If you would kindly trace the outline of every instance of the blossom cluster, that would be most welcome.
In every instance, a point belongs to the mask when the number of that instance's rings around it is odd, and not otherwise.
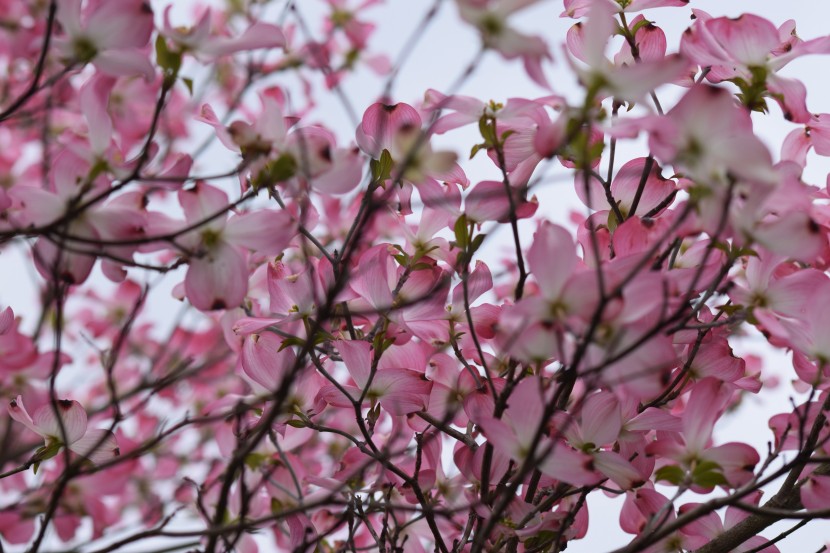
[[[754,14],[718,18],[678,0],[461,0],[428,10],[416,37],[442,9],[452,9],[480,38],[481,54],[518,62],[540,96],[499,99],[459,93],[459,88],[416,90],[409,102],[388,95],[402,66],[381,51],[371,18],[380,1],[320,0],[321,20],[306,19],[303,3],[229,1],[225,10],[196,4],[186,17],[178,5],[152,6],[144,0],[3,0],[0,26],[0,253],[24,247],[40,294],[37,307],[0,295],[0,397],[8,415],[0,430],[0,540],[35,553],[52,541],[114,552],[156,538],[208,553],[239,551],[559,552],[591,532],[588,498],[601,493],[618,499],[619,528],[632,536],[618,551],[779,551],[761,532],[777,520],[830,514],[830,274],[830,190],[807,179],[807,162],[830,154],[830,115],[810,112],[805,84],[778,73],[800,56],[830,54],[830,36],[802,40],[791,20],[778,26]],[[720,422],[778,380],[792,387],[792,410],[768,415],[769,451],[719,437]],[[565,176],[582,205],[568,221],[554,221],[538,191],[553,171]],[[523,31],[514,14],[527,8],[573,20],[566,37],[540,36]],[[751,334],[792,359],[781,379],[739,345]],[[338,98],[357,117],[347,135],[321,122],[320,97]],[[348,100],[345,85],[372,76],[387,83],[385,96]],[[681,37],[670,37],[652,18],[663,9],[693,16]],[[762,118],[782,119],[792,128],[772,149],[754,130]],[[569,68],[579,81],[578,102],[547,77],[552,62]],[[469,158],[486,165],[484,180],[470,179]],[[444,145],[472,132],[477,138],[453,151]],[[3,272],[23,271],[0,256]],[[501,234],[507,248],[491,247]]]

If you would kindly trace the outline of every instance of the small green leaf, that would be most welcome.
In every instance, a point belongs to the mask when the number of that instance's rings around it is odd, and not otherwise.
[[[400,266],[405,267],[409,266],[410,260],[409,256],[404,253],[400,253],[402,254],[397,254],[393,255],[393,258],[398,262]]]
[[[246,456],[244,462],[247,467],[251,470],[256,470],[262,466],[264,462],[268,459],[268,456],[262,453],[253,452]]]
[[[589,152],[590,161],[600,158],[604,149],[605,145],[603,141],[598,141],[590,145]]]
[[[478,249],[479,249],[487,235],[488,234],[478,234],[472,239],[469,249],[469,253],[471,257]]]
[[[495,145],[496,141],[495,127],[493,119],[487,115],[483,115],[479,121],[479,128],[481,136],[485,139],[485,143],[488,147]]]
[[[680,467],[676,465],[669,465],[661,468],[656,471],[655,476],[655,481],[667,481],[675,485],[679,485],[685,480],[685,471]]]
[[[181,80],[188,90],[191,97],[193,96],[193,85],[194,83],[192,78],[184,77],[182,77]]]
[[[296,173],[297,167],[297,162],[291,154],[283,153],[275,160],[269,164],[269,176],[272,180],[272,183],[277,183],[286,181],[293,177]]]
[[[557,533],[549,530],[544,530],[535,534],[524,542],[525,550],[542,550],[547,546],[552,546],[557,536]]]
[[[473,159],[478,152],[483,149],[487,149],[487,145],[483,143],[481,143],[473,146],[470,154],[469,159]]]
[[[391,172],[394,165],[394,161],[389,151],[384,148],[378,160],[372,160],[370,163],[370,168],[372,172],[373,179],[377,182],[383,182],[391,178]]]
[[[717,309],[722,311],[728,316],[732,316],[742,311],[745,308],[741,305],[729,304],[727,305],[718,306]]]
[[[616,229],[619,223],[616,215],[613,210],[608,212],[607,221],[607,228],[612,234]]]
[[[377,356],[384,352],[390,345],[382,333],[378,333],[374,336],[373,341],[372,348],[375,353],[375,356]]]
[[[306,341],[296,336],[291,337],[286,337],[282,342],[279,351],[281,351],[289,347],[294,346],[305,347]]]
[[[182,62],[182,54],[179,52],[171,51],[168,47],[166,39],[162,35],[158,35],[155,43],[156,59],[158,66],[163,70],[164,76],[164,87],[171,87],[174,83]]]
[[[653,22],[646,19],[642,19],[633,25],[630,29],[632,35],[636,35],[637,31],[646,26],[653,25]]]
[[[463,213],[456,221],[454,227],[454,231],[458,248],[462,249],[466,249],[469,243],[469,231],[466,217]]]
[[[62,448],[63,444],[55,439],[49,438],[46,444],[38,448],[35,452],[33,457],[35,461],[32,466],[34,474],[37,474],[40,464],[44,461],[52,458],[56,456]]]
[[[698,485],[706,488],[710,488],[721,485],[728,485],[728,482],[724,476],[720,465],[712,461],[702,461],[697,464],[692,472],[692,481]]]

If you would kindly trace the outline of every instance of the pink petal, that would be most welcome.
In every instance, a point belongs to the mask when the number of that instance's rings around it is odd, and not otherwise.
[[[650,61],[658,61],[664,58],[666,54],[667,44],[666,36],[662,29],[651,23],[641,24],[646,19],[641,15],[639,15],[629,22],[629,28],[633,28],[639,24],[640,25],[635,35],[635,39],[639,52],[639,56],[641,60]],[[628,41],[623,43],[620,51],[614,58],[615,65],[629,65],[637,63],[632,54]]]
[[[289,528],[290,550],[296,553],[309,553],[317,550],[318,535],[314,525],[309,517],[303,513],[286,516],[286,522]]]
[[[228,243],[239,246],[268,255],[277,255],[283,252],[297,233],[297,226],[292,216],[287,211],[269,211],[263,210],[230,217],[223,232],[223,237]]]
[[[810,135],[813,146],[817,154],[824,156],[830,156],[830,114],[826,114],[822,113],[814,117],[810,123]]]
[[[728,506],[724,516],[724,527],[728,529],[732,528],[753,514],[736,506]],[[761,490],[756,490],[743,498],[742,503],[750,504],[755,506],[759,506],[763,493]]]
[[[809,298],[814,295],[830,293],[830,280],[825,273],[814,269],[804,269],[774,281],[766,289],[765,296],[767,300],[766,304],[768,308],[789,317],[800,318],[804,316],[811,302]]]
[[[34,423],[31,417],[25,407],[23,401],[22,396],[18,395],[15,399],[10,402],[8,408],[8,412],[12,419],[26,426],[28,429],[37,434],[43,436],[42,432],[40,430]]]
[[[281,27],[261,22],[256,22],[251,26],[240,36],[235,38],[217,37],[211,39],[205,44],[201,46],[200,51],[208,55],[217,57],[232,54],[243,51],[250,51],[265,48],[280,48],[285,46],[286,40]]]
[[[778,31],[771,22],[753,14],[744,14],[736,18],[717,18],[706,22],[707,28],[729,54],[731,58],[746,66],[764,66],[771,51],[777,47],[779,43]]]
[[[345,194],[351,191],[360,184],[363,175],[364,159],[357,150],[340,148],[335,150],[331,168],[327,171],[312,178],[311,183],[312,187],[326,194]]]
[[[32,416],[32,420],[40,435],[47,437],[52,437],[62,441],[66,444],[71,445],[81,439],[87,431],[87,414],[79,402],[72,400],[59,400],[54,404],[45,404],[38,408]],[[65,433],[65,441],[62,437],[61,425],[55,412],[56,411],[62,422]]]
[[[583,440],[587,443],[591,443],[599,447],[615,442],[619,435],[622,425],[622,419],[620,406],[615,396],[609,392],[601,392],[590,396],[584,401],[581,411],[581,431]]]
[[[237,334],[244,336],[254,333],[257,333],[270,326],[279,324],[285,320],[282,318],[267,318],[243,317],[234,322],[233,331]]]
[[[89,277],[96,260],[95,254],[70,253],[44,238],[40,238],[36,241],[33,251],[36,269],[40,275],[49,280],[58,279],[69,284],[81,284]],[[86,221],[77,221],[70,226],[69,232],[73,235],[90,239],[99,239],[100,237]]]
[[[642,179],[647,158],[638,158],[628,162],[620,168],[615,176],[611,186],[612,195],[621,204],[624,215],[631,215],[630,210]],[[636,212],[643,214],[648,213],[668,197],[677,187],[673,180],[662,178],[659,165],[655,162],[646,178]]]
[[[57,0],[57,9],[56,18],[67,34],[74,37],[80,35],[82,31],[81,18],[81,14],[82,0]]]
[[[591,69],[598,69],[607,63],[604,53],[608,40],[614,34],[617,24],[614,16],[615,10],[610,2],[602,1],[593,1],[588,12],[588,21],[584,25],[582,31],[582,61],[589,65]]]
[[[82,437],[68,447],[77,454],[87,458],[96,463],[102,463],[120,455],[120,451],[114,434],[108,430],[98,429],[90,429]]]
[[[357,131],[357,142],[363,151],[377,159],[383,149],[393,149],[393,139],[401,130],[412,129],[420,130],[422,123],[421,118],[416,110],[407,104],[401,103],[391,105],[376,103],[368,108],[364,114],[361,124]]]
[[[620,514],[620,526],[625,532],[635,534],[640,534],[649,519],[655,514],[660,511],[670,503],[669,499],[653,489],[645,488],[641,488],[632,493],[627,493],[625,501]],[[668,511],[668,520],[674,519],[674,510],[670,508]]]
[[[571,26],[568,30],[566,36],[566,45],[569,53],[577,59],[587,64],[590,64],[585,48],[585,23],[579,22]],[[585,11],[587,12],[587,6]]]
[[[712,431],[715,422],[720,415],[731,395],[732,391],[728,386],[713,378],[708,378],[699,382],[693,389],[682,417],[684,430],[683,434],[688,448],[690,452],[702,452],[711,436]]]
[[[390,284],[389,273],[389,254],[385,245],[380,245],[368,251],[363,254],[350,284],[353,290],[369,302],[372,307],[381,310],[389,309],[392,302],[392,288],[395,284]]]
[[[339,340],[334,344],[341,356],[349,372],[356,383],[361,388],[365,387],[370,375],[372,362],[371,357],[372,346],[369,342],[357,340]]]
[[[682,432],[682,420],[678,417],[669,414],[662,410],[652,407],[646,409],[641,413],[624,424],[626,430],[634,432],[640,431],[659,430],[675,432]]]
[[[348,397],[337,387],[333,385],[323,385],[318,392],[318,399],[331,406],[341,408],[352,408],[354,403],[361,397],[362,390],[354,386],[346,385],[341,385],[340,388],[344,389],[348,395]]]
[[[14,510],[5,510],[0,512],[0,534],[8,543],[13,545],[24,544],[31,539],[34,532],[34,519],[30,518],[25,518]]]
[[[706,538],[709,540],[713,539],[723,533],[724,529],[723,523],[717,513],[709,513],[683,526],[680,531],[684,534],[691,536],[696,536]],[[698,503],[689,503],[681,506],[678,512],[681,515],[702,505]]]
[[[523,461],[527,453],[524,449],[524,446],[520,443],[511,427],[507,425],[504,421],[490,417],[482,417],[476,419],[476,424],[480,426],[488,440],[492,444],[494,448],[503,452],[511,458],[519,462]]]
[[[806,165],[806,158],[809,151],[812,146],[811,133],[804,128],[797,128],[789,133],[784,140],[781,151],[781,161],[792,161],[796,163],[803,169]]]
[[[232,308],[240,305],[248,290],[248,277],[247,264],[244,258],[237,249],[224,242],[221,242],[203,257],[191,259],[184,283],[187,297],[196,308],[203,311]]]
[[[609,72],[605,75],[609,82],[609,88],[615,98],[632,102],[638,102],[649,92],[661,85],[674,81],[688,71],[688,60],[674,53],[658,61],[646,61],[632,65],[621,67]]]
[[[800,488],[800,495],[803,506],[807,509],[826,509],[830,501],[830,476],[816,475],[814,474],[808,477],[807,483]]]
[[[475,185],[465,199],[465,212],[469,220],[480,223],[490,221],[508,222],[510,215],[510,199],[503,183],[499,181],[482,181]],[[511,189],[517,220],[532,216],[535,212],[538,204],[524,200],[519,189]]]
[[[147,45],[154,27],[153,12],[148,2],[144,0],[109,0],[98,4],[87,22],[87,31],[97,47],[107,50],[129,48],[141,48]]]
[[[188,224],[194,224],[228,208],[229,200],[227,194],[218,188],[199,181],[191,188],[179,190],[178,198],[184,212]],[[224,217],[220,215],[219,219],[213,219],[208,225],[214,228],[224,226]]]
[[[752,233],[755,239],[771,252],[787,255],[793,259],[806,263],[811,263],[821,254],[827,246],[827,235],[826,230],[815,222],[808,214],[800,212],[789,212],[783,214],[773,221],[763,223]]]
[[[22,209],[16,222],[20,227],[35,226],[44,226],[58,219],[64,214],[66,206],[64,202],[58,195],[38,187],[28,186],[15,186],[9,192],[10,196]]]
[[[633,0],[622,10],[625,12],[635,12],[647,9],[662,7],[684,7],[688,5],[690,0]]]
[[[705,451],[701,458],[707,460],[715,462],[722,468],[724,476],[731,486],[736,487],[744,485],[753,477],[754,468],[760,460],[760,456],[756,450],[747,444],[734,442],[730,442]]]
[[[239,152],[239,147],[232,138],[226,127],[219,119],[210,105],[204,103],[200,110],[200,115],[195,118],[196,120],[207,124],[214,127],[218,139],[225,147],[233,151]]]
[[[296,356],[291,348],[286,348],[281,351],[283,339],[270,331],[262,334],[252,334],[246,337],[241,354],[241,362],[243,370],[251,379],[262,386],[266,390],[270,392],[277,390],[286,374],[295,364]]]
[[[13,328],[14,320],[15,320],[14,313],[10,307],[7,307],[0,312],[0,335],[4,334],[8,331]]]
[[[801,81],[794,79],[787,79],[772,73],[767,78],[767,88],[781,107],[785,118],[789,121],[808,124],[811,119],[811,114],[808,110],[806,103],[806,97],[807,93],[805,85]]]
[[[155,69],[145,54],[138,50],[108,50],[98,54],[94,59],[93,63],[97,68],[103,72],[113,76],[142,76],[148,81],[153,80],[155,73]]]
[[[371,393],[378,394],[381,405],[390,414],[399,416],[425,410],[431,389],[433,384],[426,380],[423,374],[407,369],[384,369],[376,372],[370,388]]]
[[[539,471],[557,480],[577,486],[594,484],[602,478],[594,470],[593,458],[586,454],[574,450],[561,442],[555,445],[552,450],[539,465]],[[549,444],[543,442],[539,450],[543,451]]]
[[[579,174],[575,179],[574,186],[577,196],[584,205],[594,210],[598,210],[609,211],[611,207],[606,197],[605,190],[600,180],[591,175],[588,179],[587,184],[583,175]],[[615,201],[620,199],[615,197]]]
[[[97,74],[81,88],[79,98],[82,112],[87,121],[89,138],[93,153],[101,154],[109,147],[112,135],[112,122],[107,110],[109,95],[115,83],[115,79]]]
[[[630,489],[633,485],[641,484],[644,480],[643,476],[632,466],[630,462],[622,458],[618,453],[611,451],[600,451],[593,454],[595,468],[613,481],[622,489]]]
[[[467,298],[470,304],[471,304],[482,295],[493,288],[493,283],[492,276],[489,269],[485,263],[476,259],[475,268],[468,276],[467,281]],[[464,307],[464,287],[459,284],[453,291],[453,311],[459,310],[459,314]]]
[[[529,448],[538,429],[544,423],[543,414],[547,398],[545,393],[540,387],[539,380],[528,378],[523,380],[515,387],[508,400],[508,406],[507,413],[508,421],[521,445],[525,449]]]
[[[559,298],[566,283],[577,263],[577,258],[573,239],[570,233],[562,227],[544,221],[534,235],[533,243],[527,255],[528,264],[545,298],[549,300],[555,300]]]

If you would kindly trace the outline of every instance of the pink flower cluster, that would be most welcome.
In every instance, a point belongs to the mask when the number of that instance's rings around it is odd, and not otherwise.
[[[417,101],[346,97],[352,79],[385,79],[388,94],[409,52],[393,64],[374,38],[380,1],[325,0],[322,20],[306,19],[304,3],[229,2],[225,10],[195,4],[187,17],[177,2],[155,11],[146,0],[5,0],[0,18],[0,265],[24,284],[28,274],[2,255],[19,246],[29,252],[36,307],[6,289],[0,314],[0,387],[8,416],[0,428],[0,541],[36,553],[55,541],[103,550],[142,550],[150,537],[211,553],[238,551],[558,552],[596,531],[594,495],[616,497],[619,529],[633,536],[616,551],[779,551],[762,531],[779,519],[827,516],[830,499],[830,242],[830,190],[810,182],[808,162],[830,154],[830,115],[810,112],[805,84],[786,75],[785,65],[800,56],[830,54],[830,37],[800,39],[791,20],[778,26],[754,14],[717,18],[677,0],[565,0],[561,17],[575,20],[565,36],[541,36],[521,29],[516,12],[545,9],[539,0],[455,0],[460,21],[480,37],[480,53],[518,61],[541,96],[498,99],[431,88],[412,92]],[[726,437],[720,432],[731,413],[781,383],[791,384],[792,410],[768,415],[769,451],[759,452],[745,436]],[[568,221],[553,221],[540,189],[555,175],[568,179],[581,205]],[[670,37],[652,18],[658,7],[693,17],[681,37]],[[546,77],[554,57],[577,77],[579,100]],[[340,101],[357,120],[346,135],[332,123],[320,99]],[[760,343],[789,357],[792,364],[773,374],[748,344]],[[772,151],[754,127],[766,117],[791,126]],[[417,27],[420,34],[438,17],[439,1]]]

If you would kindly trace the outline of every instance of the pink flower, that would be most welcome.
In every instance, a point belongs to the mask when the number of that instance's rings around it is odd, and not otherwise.
[[[688,4],[690,0],[630,0],[626,2],[607,1],[617,12],[624,13],[632,13],[651,8],[676,6],[681,7]],[[560,17],[580,18],[585,16],[589,13],[591,6],[599,1],[605,1],[607,0],[564,0],[565,11],[561,13]]]
[[[507,25],[507,18],[514,13],[540,1],[538,0],[456,0],[461,18],[479,30],[484,46],[498,51],[506,59],[522,58],[528,76],[541,86],[549,87],[541,66],[543,60],[551,58],[547,45],[541,37],[524,34]]]
[[[342,29],[348,39],[351,47],[359,51],[365,48],[369,37],[375,28],[374,24],[357,19],[360,12],[378,3],[382,0],[364,0],[354,8],[348,7],[348,0],[326,0],[332,10],[324,22],[326,32],[330,33],[336,29]]]
[[[595,484],[603,478],[594,471],[594,459],[586,453],[572,449],[565,441],[551,439],[542,415],[551,395],[549,390],[542,390],[537,379],[528,378],[521,381],[511,393],[509,405],[501,419],[497,419],[485,412],[476,413],[473,419],[482,429],[489,442],[497,449],[511,459],[521,464],[533,460],[540,471],[553,478],[576,486]],[[534,450],[534,438],[538,430],[543,433]]]
[[[724,520],[715,512],[709,513],[697,519],[682,527],[681,533],[688,537],[685,544],[688,549],[698,549],[725,533],[726,533],[752,514],[736,506],[729,506],[725,511]],[[746,551],[762,550],[771,553],[779,553],[779,549],[775,545],[767,544],[769,540],[761,536],[752,536],[730,552],[737,553],[742,553]],[[741,501],[757,507],[762,493],[761,491],[756,491]],[[700,506],[700,503],[689,503],[681,506],[678,510],[678,514],[682,515]]]
[[[671,433],[661,436],[647,447],[647,453],[676,463],[669,463],[657,472],[657,476],[676,485],[684,483],[703,489],[710,489],[717,485],[733,487],[741,486],[752,478],[754,466],[761,460],[756,450],[747,444],[735,442],[712,446],[712,434],[715,423],[726,408],[732,396],[734,387],[710,377],[699,382],[693,389],[682,415],[683,430],[678,436]]]
[[[285,46],[286,40],[281,27],[259,21],[255,22],[238,37],[211,36],[211,9],[206,9],[195,26],[189,28],[171,25],[170,13],[173,8],[171,4],[165,8],[162,34],[176,44],[180,51],[195,54],[198,58],[208,60],[245,51],[250,51],[267,48],[280,48]]]
[[[687,61],[679,56],[661,56],[657,59],[641,59],[639,63],[616,65],[605,57],[605,52],[608,42],[616,34],[617,23],[614,17],[614,3],[602,0],[592,2],[588,13],[589,17],[587,23],[577,23],[569,31],[567,37],[568,50],[577,59],[588,66],[584,68],[570,58],[568,59],[583,85],[593,94],[603,94],[629,102],[638,102],[645,94],[661,85],[672,81],[683,74],[687,67]],[[620,57],[619,62],[627,61]]]
[[[728,181],[728,175],[769,186],[779,180],[773,169],[770,153],[761,141],[753,132],[752,124],[748,111],[738,106],[730,93],[723,89],[703,85],[699,85],[690,89],[677,104],[662,118],[651,119],[649,146],[656,157],[682,171],[700,186],[725,187]]]
[[[120,454],[114,434],[107,430],[87,429],[87,414],[79,402],[72,400],[59,400],[52,404],[47,403],[41,406],[30,416],[23,403],[22,395],[9,403],[8,412],[11,417],[45,439],[45,446],[41,451],[41,461],[57,454],[60,448],[65,446],[74,452],[95,462],[102,462]]]
[[[402,103],[392,105],[375,103],[367,109],[356,132],[356,140],[360,148],[375,159],[379,159],[384,149],[389,152],[395,165],[391,172],[393,177],[400,173],[401,178],[418,185],[429,178],[454,182],[466,185],[467,181],[456,162],[458,156],[451,152],[433,152],[428,139],[421,137],[422,120],[417,111],[410,105]]]
[[[70,62],[85,64],[92,63],[102,72],[116,76],[142,75],[149,80],[154,76],[154,69],[147,56],[142,50],[147,45],[153,30],[153,11],[146,0],[113,0],[91,3],[86,9],[82,9],[82,0],[58,0],[57,18],[67,36],[56,41],[59,47]]]
[[[794,59],[807,54],[830,54],[830,37],[824,37],[804,42],[796,37],[793,21],[786,22],[778,29],[770,22],[754,14],[744,14],[736,18],[714,18],[700,10],[693,10],[697,20],[684,35],[681,44],[681,52],[702,67],[710,67],[706,78],[711,82],[733,81],[742,89],[743,100],[750,109],[761,110],[765,109],[764,97],[771,97],[780,104],[786,119],[802,123],[808,122],[811,116],[806,106],[806,89],[801,81],[779,77],[776,72]],[[762,88],[757,92],[759,84]]]
[[[371,344],[363,341],[337,341],[336,345],[355,384],[342,386],[349,396],[345,398],[341,391],[333,385],[324,386],[320,391],[320,397],[327,403],[333,406],[351,408],[354,402],[364,395],[366,401],[379,402],[382,408],[393,415],[405,415],[425,409],[432,386],[431,382],[427,381],[424,374],[407,368],[398,367],[382,368],[372,371]]]
[[[248,289],[248,270],[243,248],[275,256],[285,249],[296,234],[296,223],[287,211],[274,212],[264,210],[233,216],[228,220],[223,214],[229,203],[227,195],[217,188],[199,181],[193,188],[181,190],[178,194],[188,225],[203,223],[195,230],[184,237],[181,241],[195,253],[189,265],[184,284],[186,295],[194,306],[203,311],[236,307],[241,303]]]
[[[617,170],[610,187],[611,194],[617,204],[619,210],[624,217],[632,216],[631,209],[638,194],[643,173],[647,162],[647,158],[636,158],[629,161]],[[662,177],[660,166],[655,162],[651,166],[638,200],[636,214],[645,214],[654,210],[665,200],[678,190],[676,184],[673,180]],[[607,212],[611,209],[603,186],[595,177],[591,177],[589,181],[590,199],[580,176],[575,185],[576,192],[580,199],[586,206],[599,211]]]
[[[261,110],[251,123],[236,120],[227,127],[221,123],[211,107],[205,103],[197,120],[213,126],[221,143],[231,150],[240,152],[245,160],[251,162],[254,183],[274,184],[286,181],[296,189],[306,181],[317,191],[329,194],[342,194],[352,191],[359,183],[362,177],[364,159],[355,147],[345,148],[337,147],[333,133],[320,126],[298,127],[292,129],[299,119],[285,116],[278,97],[279,89],[273,89],[260,95]]]

